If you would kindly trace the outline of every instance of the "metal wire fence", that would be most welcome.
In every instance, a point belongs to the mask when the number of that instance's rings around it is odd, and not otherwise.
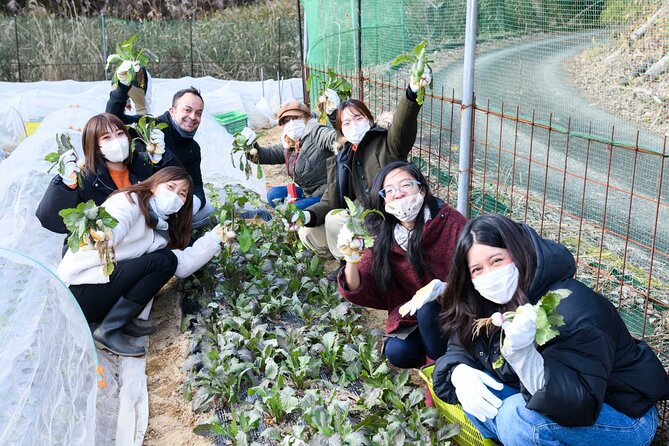
[[[0,61],[0,80],[16,82],[71,79],[81,81],[109,79],[113,73],[106,71],[106,56],[115,52],[115,45],[138,33],[137,44],[150,49],[160,57],[160,62],[150,64],[149,69],[154,77],[169,78],[210,76],[225,79],[256,80],[261,78],[292,78],[300,75],[299,36],[297,20],[274,17],[263,20],[228,21],[212,19],[132,21],[106,17],[46,18],[30,16],[0,17],[0,54],[5,55]]]
[[[615,127],[607,140],[574,131],[568,118],[565,127],[553,123],[551,118],[545,123],[523,117],[518,106],[494,108],[487,102],[475,105],[469,191],[470,217],[489,212],[498,212],[529,224],[543,236],[565,244],[575,256],[578,268],[576,277],[608,298],[617,308],[632,334],[647,341],[656,352],[665,366],[669,366],[669,230],[664,223],[669,217],[668,170],[669,141],[664,137],[661,152],[646,150],[638,146],[615,143]],[[459,132],[461,105],[454,92],[442,88],[427,95],[420,117],[419,132],[410,160],[420,166],[431,182],[432,191],[455,207],[458,187]],[[353,92],[360,93],[377,120],[388,119],[383,114],[394,111],[399,95],[404,94],[406,82],[393,77],[369,75],[361,77],[356,70],[343,70],[338,74],[353,84]],[[669,431],[663,427],[660,434],[663,441],[669,441]],[[669,423],[668,411],[663,402],[663,422]],[[309,67],[310,73],[323,74],[324,68]]]

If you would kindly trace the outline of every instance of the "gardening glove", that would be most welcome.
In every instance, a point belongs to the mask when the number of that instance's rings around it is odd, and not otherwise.
[[[294,232],[298,231],[300,227],[301,227],[306,223],[303,221],[308,221],[310,218],[310,214],[306,211],[302,211],[303,219],[300,212],[296,212],[292,215],[288,216],[289,220],[284,218],[283,221],[286,231],[290,232]]]
[[[364,242],[361,238],[356,238],[345,224],[339,231],[337,239],[337,249],[344,255],[344,259],[347,263],[356,264],[361,260],[364,247]]]
[[[217,224],[211,231],[213,234],[217,235],[221,243],[230,243],[236,238],[236,234],[234,231],[224,228],[221,224]]]
[[[412,74],[409,85],[411,90],[416,94],[420,88],[424,88],[429,85],[432,81],[431,71],[429,67],[425,66],[423,74],[419,82],[416,82]]]
[[[251,144],[256,140],[257,136],[256,134],[251,128],[247,127],[243,127],[245,128],[241,131],[241,135],[245,137],[249,146]]]
[[[58,162],[59,170],[59,174],[61,177],[63,183],[67,186],[73,189],[77,186],[77,174],[80,170],[76,162],[76,153],[71,149],[63,153],[60,157]]]
[[[447,284],[439,279],[434,279],[419,290],[417,290],[411,300],[402,305],[399,309],[400,315],[405,316],[409,314],[413,316],[419,308],[420,308],[425,304],[434,300],[445,292]]]
[[[127,86],[129,86],[131,82],[128,72],[132,69],[135,73],[139,71],[140,67],[139,62],[123,61],[119,66],[116,71],[116,75],[119,82]]]
[[[156,164],[160,162],[165,152],[165,134],[161,130],[155,129],[151,131],[150,139],[150,143],[147,147],[147,152],[152,163]]]
[[[325,105],[325,111],[327,115],[332,114],[339,106],[341,102],[338,94],[335,90],[331,89],[327,89],[324,94],[326,98]]]
[[[506,360],[516,373],[526,389],[532,395],[542,388],[545,383],[543,358],[536,348],[534,342],[536,334],[536,324],[537,314],[535,308],[530,304],[525,304],[517,309],[512,322],[504,322],[502,327],[505,335],[502,348],[502,354]]]
[[[495,417],[502,404],[502,400],[493,394],[488,387],[499,391],[503,389],[503,385],[482,371],[473,368],[465,364],[459,364],[454,369],[451,375],[451,381],[455,389],[456,395],[464,411],[472,415],[482,422]]]

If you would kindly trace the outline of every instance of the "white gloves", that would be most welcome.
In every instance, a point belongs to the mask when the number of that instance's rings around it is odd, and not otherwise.
[[[420,82],[416,82],[412,75],[411,77],[409,85],[411,89],[414,93],[418,92],[419,88],[424,88],[430,84],[432,80],[431,71],[429,67],[425,66],[423,74],[421,77]]]
[[[532,305],[528,303],[518,308],[512,322],[504,322],[502,327],[504,331],[503,353],[512,352],[524,349],[526,347],[534,343],[536,332],[536,325],[537,315],[536,311]]]
[[[406,316],[407,314],[414,315],[418,309],[419,309],[425,304],[434,300],[445,292],[447,284],[439,279],[434,279],[419,290],[417,290],[412,299],[404,304],[399,309],[400,316]]]
[[[192,214],[195,215],[200,209],[202,205],[202,203],[200,199],[195,195],[193,195],[193,205]]]
[[[364,241],[360,238],[355,236],[346,225],[343,225],[338,233],[337,242],[337,248],[343,255],[344,260],[348,263],[356,264],[361,260],[364,247]]]
[[[245,137],[247,141],[247,144],[251,144],[256,140],[257,136],[257,135],[251,128],[247,127],[246,127],[241,131],[241,135]]]
[[[150,140],[151,144],[147,145],[147,152],[152,163],[156,164],[160,162],[165,151],[165,134],[161,130],[155,129],[151,131]]]
[[[465,364],[460,364],[456,366],[451,375],[451,381],[455,389],[456,395],[461,405],[463,410],[475,417],[482,422],[495,417],[502,404],[502,400],[493,394],[488,387],[498,391],[503,389],[503,385],[482,371],[473,368]]]
[[[127,60],[122,62],[119,66],[116,71],[116,75],[119,82],[127,86],[129,86],[131,82],[128,73],[132,69],[136,74],[141,68],[139,61],[132,62]]]
[[[516,373],[526,389],[532,395],[544,386],[545,382],[544,371],[544,359],[534,346],[536,331],[536,324],[537,314],[534,306],[528,303],[518,308],[512,322],[505,322],[502,327],[505,335],[502,348],[503,356]]]
[[[325,112],[329,115],[333,113],[339,106],[341,102],[339,96],[335,90],[331,89],[327,89],[324,94],[326,98],[325,105]]]
[[[76,155],[74,150],[70,149],[63,153],[60,157],[58,163],[59,169],[59,174],[64,184],[70,188],[74,188],[77,184],[77,174],[80,170],[76,163]]]

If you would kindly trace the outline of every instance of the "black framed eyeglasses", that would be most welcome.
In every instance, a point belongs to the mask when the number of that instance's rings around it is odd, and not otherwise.
[[[406,195],[414,193],[421,184],[418,180],[412,179],[406,179],[394,185],[390,185],[379,191],[379,195],[384,199],[389,198],[394,198],[400,192]]]

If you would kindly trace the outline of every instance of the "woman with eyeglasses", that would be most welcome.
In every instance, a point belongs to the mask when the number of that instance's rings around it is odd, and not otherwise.
[[[299,231],[300,238],[305,245],[322,257],[341,260],[343,255],[337,248],[337,237],[343,222],[342,213],[336,214],[331,211],[346,207],[344,196],[366,206],[369,202],[372,181],[383,166],[393,161],[401,160],[406,161],[415,141],[417,132],[417,118],[421,107],[416,101],[419,87],[430,83],[431,76],[428,69],[419,83],[411,79],[405,94],[401,94],[390,127],[386,128],[376,123],[368,107],[362,102],[356,99],[348,99],[340,104],[337,111],[337,130],[345,137],[345,142],[334,157],[327,161],[327,188],[320,201],[306,208],[304,226]]]
[[[392,365],[402,368],[415,368],[441,356],[446,351],[447,341],[440,333],[438,318],[441,308],[436,299],[445,289],[444,281],[448,273],[457,238],[466,222],[462,215],[431,194],[428,183],[418,168],[411,163],[395,161],[384,167],[374,179],[371,191],[371,208],[381,211],[384,217],[371,213],[366,222],[375,239],[374,246],[359,254],[345,255],[346,266],[338,275],[339,292],[347,300],[358,305],[388,311],[385,329],[384,353]],[[341,229],[340,245],[343,249],[347,227]]]

